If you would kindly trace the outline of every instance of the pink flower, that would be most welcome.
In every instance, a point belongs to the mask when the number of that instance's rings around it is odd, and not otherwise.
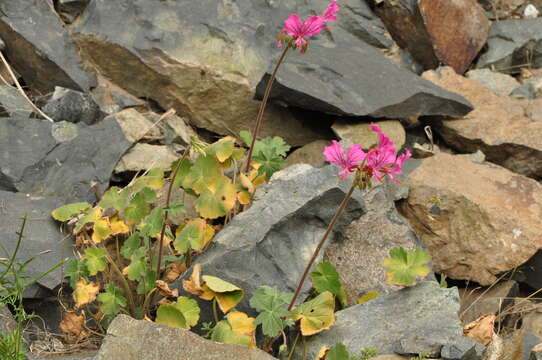
[[[392,142],[381,130],[377,125],[372,124],[371,129],[377,133],[379,137],[379,142],[378,146],[369,150],[365,159],[362,170],[371,176],[374,176],[378,181],[382,182],[385,175],[394,181],[394,176],[401,174],[403,165],[406,160],[412,156],[408,148],[403,155],[397,156],[396,150]]]
[[[326,10],[322,15],[314,16],[316,15],[311,16],[305,21],[301,20],[297,14],[291,14],[289,18],[284,21],[284,27],[281,32],[279,38],[278,46],[281,47],[283,41],[289,41],[294,40],[295,44],[295,48],[299,48],[301,53],[305,52],[308,45],[307,38],[318,35],[325,28],[326,22],[336,21],[337,19],[336,14],[340,9],[336,2],[339,0],[333,0],[328,5]]]
[[[326,146],[324,149],[323,154],[327,162],[333,163],[341,167],[342,169],[339,174],[341,180],[343,180],[350,175],[351,172],[358,167],[361,162],[366,158],[366,154],[362,149],[360,145],[354,145],[349,148],[345,157],[344,151],[341,145],[337,141],[333,140],[331,146]]]

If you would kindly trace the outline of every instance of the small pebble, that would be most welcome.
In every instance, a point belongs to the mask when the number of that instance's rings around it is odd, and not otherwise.
[[[525,7],[524,12],[524,18],[537,18],[539,14],[539,12],[537,8],[534,5],[530,4],[529,4]]]

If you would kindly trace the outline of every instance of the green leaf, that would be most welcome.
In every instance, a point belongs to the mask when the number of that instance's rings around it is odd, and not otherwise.
[[[183,187],[192,189],[198,194],[204,191],[209,186],[213,184],[223,176],[220,168],[220,164],[216,158],[212,156],[207,156],[203,157],[199,157],[195,162],[187,176],[184,178]]]
[[[272,138],[268,137],[256,142],[254,152],[257,153],[268,151],[270,154],[274,154],[278,156],[285,157],[287,153],[290,149],[290,146],[285,143],[281,137],[276,136]]]
[[[300,326],[302,335],[307,336],[315,334],[331,327],[335,320],[334,312],[335,306],[334,295],[330,292],[327,291],[322,293],[315,298],[302,304],[298,307],[292,310],[292,316],[294,320],[301,320]]]
[[[91,208],[91,205],[85,202],[78,202],[80,203],[75,203],[62,206],[52,211],[51,215],[55,220],[63,222],[69,220],[75,216],[84,212],[85,212]]]
[[[149,214],[141,223],[141,228],[140,233],[144,236],[152,236],[160,232],[162,228],[164,215],[164,207],[155,207]]]
[[[257,325],[261,324],[264,335],[272,337],[279,335],[282,330],[287,326],[291,324],[291,321],[285,319],[290,313],[285,309],[291,300],[293,294],[280,293],[276,287],[262,286],[254,292],[252,297],[250,300],[250,306],[255,309],[260,313],[256,318],[254,324]]]
[[[175,303],[171,304],[162,305],[158,308],[157,313],[156,322],[162,324],[170,326],[188,329],[196,325],[199,319],[200,309],[196,301],[187,297],[181,296]]]
[[[346,293],[340,281],[338,273],[335,268],[330,262],[326,261],[321,263],[316,266],[316,271],[312,272],[311,275],[312,280],[314,289],[319,293],[323,293],[325,291],[329,291],[333,294],[338,298],[340,302],[342,307],[346,307],[347,303]]]
[[[386,269],[387,280],[390,284],[402,286],[411,286],[415,285],[417,277],[425,277],[429,272],[429,268],[425,265],[431,261],[430,254],[419,247],[413,250],[407,251],[401,247],[392,249],[388,258],[384,259],[383,264]]]
[[[164,210],[167,210],[169,214],[173,215],[171,216],[176,216],[186,212],[186,208],[185,207],[182,203],[176,202],[169,204],[169,207],[165,207]]]
[[[122,290],[117,287],[111,283],[106,285],[105,292],[98,295],[97,299],[101,304],[100,309],[107,315],[113,316],[119,313],[121,309],[127,305],[127,301],[123,294]]]
[[[231,312],[226,316],[226,320],[219,321],[213,330],[211,340],[227,344],[235,344],[250,347],[256,347],[255,343],[254,334],[256,327],[254,324],[254,319],[241,312]]]
[[[101,217],[103,210],[99,207],[95,207],[91,209],[85,214],[85,215],[78,220],[74,229],[75,234],[76,233],[80,232],[83,227],[89,223],[96,223]]]
[[[370,291],[360,297],[357,302],[358,304],[362,304],[370,301],[380,296],[380,292],[374,291]]]
[[[134,251],[130,257],[130,263],[125,269],[124,267],[123,273],[127,275],[129,280],[135,281],[141,279],[146,273],[147,268],[146,259],[146,255],[147,255],[145,247],[141,247]]]
[[[258,169],[258,175],[265,174],[268,179],[276,172],[280,170],[284,167],[286,163],[284,159],[280,156],[275,153],[274,150],[267,148],[253,156],[254,161],[260,164],[260,166]]]
[[[250,146],[252,142],[253,139],[251,134],[249,131],[243,130],[241,131],[240,132],[240,136],[244,143],[248,146]]]
[[[95,276],[97,273],[105,270],[107,264],[106,259],[107,251],[103,248],[94,247],[90,247],[85,250],[83,257],[85,260],[86,265],[90,275]]]
[[[227,177],[223,176],[210,186],[202,191],[198,199],[197,199],[195,207],[198,212],[203,218],[214,219],[226,215],[235,205],[237,197],[237,188]]]
[[[145,295],[146,294],[155,288],[156,278],[156,271],[148,268],[145,271],[144,275],[139,281],[139,283],[137,287],[136,292],[141,295]]]
[[[352,359],[352,358],[345,345],[341,343],[337,343],[337,344],[330,348],[326,355],[325,359],[328,360],[348,360]]]
[[[143,197],[144,201],[149,204],[155,202],[157,199],[156,191],[153,190],[153,189],[146,187],[137,193],[139,194]]]
[[[192,164],[190,160],[185,158],[186,159],[181,159],[174,161],[171,165],[171,171],[173,172],[176,168],[178,163],[181,161],[179,170],[177,172],[173,186],[175,188],[180,188],[185,178],[190,171]]]
[[[137,193],[130,202],[129,206],[125,210],[124,215],[127,221],[135,224],[140,223],[143,218],[147,215],[148,210],[148,206],[145,200],[145,193]]]
[[[74,290],[78,281],[82,278],[88,281],[89,274],[89,270],[88,270],[84,261],[75,259],[68,259],[67,266],[65,271],[65,275],[70,278],[70,285]]]
[[[124,258],[129,259],[132,255],[141,245],[141,237],[139,233],[135,232],[126,240],[121,248],[120,252]]]
[[[118,187],[112,187],[106,191],[98,204],[102,209],[112,208],[120,212],[126,207],[128,198],[128,191],[123,191]]]
[[[203,275],[202,278],[205,282],[206,286],[215,293],[215,296],[220,308],[223,313],[226,313],[237,305],[241,301],[244,296],[244,291],[240,288],[232,284],[217,277],[207,275]]]
[[[164,184],[164,171],[160,169],[153,169],[149,171],[147,175],[141,177],[134,181],[130,188],[132,193],[136,193],[147,187],[154,190],[158,190],[162,188]]]

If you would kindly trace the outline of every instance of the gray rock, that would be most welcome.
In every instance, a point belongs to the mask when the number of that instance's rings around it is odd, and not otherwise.
[[[66,121],[74,123],[82,122],[88,125],[90,125],[100,120],[103,116],[97,104],[95,103],[90,95],[73,90],[60,87],[55,87],[55,91],[42,110],[48,115],[56,121]]]
[[[169,170],[173,161],[177,160],[179,156],[170,147],[163,145],[154,145],[142,143],[138,143],[133,146],[118,162],[114,170],[115,173],[121,173],[127,171],[137,172],[136,171],[158,168],[165,170]]]
[[[0,85],[0,104],[3,109],[1,112],[3,116],[10,116],[29,117],[34,110],[30,104],[24,99],[16,89],[10,86],[4,85]]]
[[[488,69],[474,69],[466,73],[466,77],[470,79],[474,80],[480,83],[493,92],[498,95],[508,95],[515,89],[520,85],[516,79],[509,75],[496,72],[492,71]]]
[[[71,241],[64,238],[59,229],[59,225],[51,218],[51,211],[65,203],[62,198],[24,196],[24,194],[0,191],[0,231],[1,235],[0,242],[10,254],[13,254],[18,236],[16,232],[20,231],[23,215],[27,216],[26,226],[23,233],[23,239],[16,259],[22,262],[34,258],[26,267],[27,275],[31,278],[38,277],[63,260],[72,256]],[[61,269],[58,268],[41,279],[38,284],[51,290],[61,283],[62,278]]]
[[[478,68],[487,67],[491,67],[497,70],[515,71],[519,72],[519,65],[529,64],[529,67],[536,68],[542,66],[542,18],[534,19],[513,19],[494,22],[491,27],[488,38],[488,51],[480,56],[477,66]]]
[[[118,315],[108,327],[107,335],[95,360],[110,360],[114,359],[133,360],[208,360],[216,359],[231,360],[272,360],[276,358],[260,350],[237,345],[222,344],[204,339],[188,330],[166,326],[143,320],[136,320],[125,315]]]
[[[275,174],[267,185],[257,190],[255,199],[251,207],[234,218],[224,229],[219,232],[208,249],[193,262],[202,265],[202,274],[217,276],[242,288],[247,295],[237,308],[255,314],[248,304],[250,296],[258,287],[265,285],[278,287],[280,291],[293,292],[313,251],[326,229],[328,224],[350,186],[348,181],[338,183],[337,167],[331,166],[315,168],[305,164],[299,164],[287,168]],[[364,199],[357,190],[337,225],[331,238],[339,236],[342,228],[365,213]],[[300,298],[302,300],[311,286],[308,280],[303,289]]]
[[[526,83],[518,87],[512,91],[509,95],[512,97],[519,99],[532,99],[536,98],[536,90],[535,86],[531,83]]]
[[[351,353],[359,353],[363,347],[373,347],[378,349],[380,354],[391,354],[396,353],[408,355],[430,352],[438,357],[443,349],[450,349],[445,352],[452,359],[460,359],[463,355],[461,351],[468,352],[476,343],[471,340],[471,347],[464,345],[469,341],[463,338],[463,330],[457,315],[459,308],[459,299],[456,288],[441,288],[436,281],[424,281],[415,286],[381,296],[364,304],[356,305],[336,313],[336,322],[329,330],[322,332],[307,339],[307,359],[314,358],[322,346],[330,347],[339,342],[343,343]],[[296,359],[301,359],[300,351],[296,351]]]
[[[526,284],[536,289],[542,288],[542,250],[538,250],[532,257],[518,268],[514,273],[513,278],[518,281]]]
[[[444,90],[426,81],[410,71],[400,67],[381,52],[362,41],[358,41],[347,34],[338,34],[323,44],[313,44],[308,52],[301,56],[289,56],[277,74],[277,78],[270,95],[271,99],[285,103],[289,105],[338,115],[398,118],[423,115],[442,115],[456,117],[464,115],[472,110],[470,103],[461,96]],[[256,97],[261,98],[273,68],[273,63],[256,89]]]
[[[98,191],[105,191],[116,163],[132,144],[126,137],[115,118],[108,118],[92,126],[81,124],[62,123],[54,125],[47,121],[36,119],[5,118],[0,123],[0,189],[30,193],[36,196],[55,196],[63,198],[66,202],[83,201],[93,202],[97,199],[92,187],[95,183]]]
[[[64,28],[59,18],[55,13],[52,0],[20,0],[5,2],[1,5],[3,14],[0,18],[0,36],[6,44],[5,54],[15,68],[30,87],[41,93],[51,92],[57,86],[86,91],[95,85],[95,75],[84,71],[82,61],[76,50],[74,45],[69,36],[68,30]]]
[[[58,0],[58,12],[59,14],[65,22],[70,24],[74,22],[78,16],[82,13],[90,1],[91,0]]]
[[[110,115],[121,111],[126,108],[137,106],[141,106],[146,103],[127,92],[127,91],[116,85],[104,77],[98,74],[97,77],[97,86],[91,90],[91,95],[93,99],[99,107],[102,112]]]
[[[363,194],[364,200],[367,207],[367,213],[353,222],[343,230],[343,236],[331,242],[325,253],[325,258],[335,266],[346,289],[349,304],[356,304],[359,297],[369,292],[389,293],[400,288],[387,283],[385,271],[382,265],[382,261],[389,256],[389,252],[392,248],[399,247],[411,249],[422,245],[420,241],[406,220],[398,214],[394,202],[391,184],[379,184]],[[428,276],[434,278],[431,272]]]
[[[10,311],[9,310],[5,305],[1,304],[0,305],[0,334],[15,331],[17,326]]]
[[[82,352],[73,354],[52,356],[48,355],[43,356],[31,354],[27,354],[28,360],[94,360],[97,353],[96,351],[84,351]]]

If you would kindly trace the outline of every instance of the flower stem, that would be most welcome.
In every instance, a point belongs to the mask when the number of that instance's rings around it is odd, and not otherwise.
[[[252,140],[247,157],[247,161],[245,169],[245,172],[248,173],[250,169],[250,165],[253,153],[254,146],[260,130],[262,125],[264,112],[266,107],[273,83],[276,77],[279,68],[285,58],[286,54],[290,48],[291,40],[284,48],[269,80],[266,87],[261,105],[260,106],[255,125],[254,130],[252,134]]]
[[[332,231],[347,205],[356,187],[356,182],[353,183],[350,189],[343,199],[338,209],[327,228],[326,231],[322,237],[315,250],[305,269],[296,289],[293,297],[288,307],[288,311],[290,311],[294,305],[296,300],[300,293],[307,276],[319,254],[319,253],[327,238]]]

